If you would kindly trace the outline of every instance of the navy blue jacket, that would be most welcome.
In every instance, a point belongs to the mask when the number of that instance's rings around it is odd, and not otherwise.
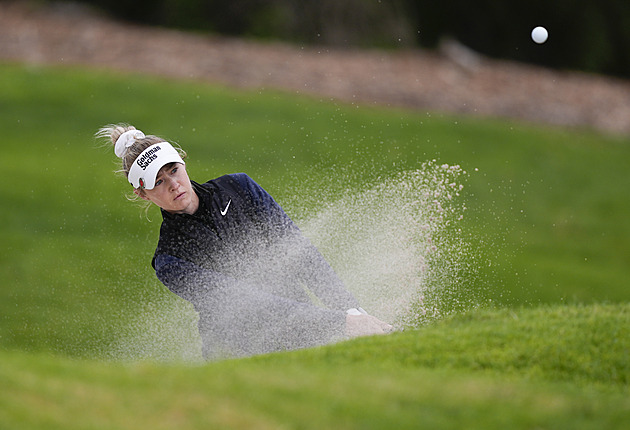
[[[240,356],[323,344],[342,337],[345,324],[345,311],[360,305],[318,251],[300,232],[298,228],[268,193],[244,173],[223,176],[203,184],[192,183],[201,204],[194,215],[172,214],[164,211],[159,240],[152,263],[158,277],[173,293],[191,302],[199,314],[199,325],[204,355],[208,357]]]

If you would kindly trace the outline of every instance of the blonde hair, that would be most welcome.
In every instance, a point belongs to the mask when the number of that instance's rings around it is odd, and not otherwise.
[[[144,150],[153,145],[160,142],[165,142],[166,140],[160,137],[152,135],[146,135],[145,137],[138,139],[126,150],[121,158],[122,162],[122,168],[121,173],[128,177],[129,171],[133,163],[136,159]],[[117,124],[110,124],[100,128],[95,135],[99,138],[108,140],[111,145],[115,146],[118,139],[124,132],[131,130],[136,130],[135,126],[123,123]],[[188,154],[176,144],[172,144],[179,153],[183,160]]]
[[[129,147],[125,151],[121,159],[122,169],[116,172],[123,174],[127,178],[131,167],[135,160],[144,150],[153,145],[160,142],[165,142],[166,140],[160,137],[152,135],[146,135],[145,137],[138,139]],[[96,138],[104,140],[106,145],[110,145],[115,147],[117,141],[120,136],[127,131],[132,130],[137,130],[134,126],[124,123],[117,124],[109,124],[102,127],[95,133]],[[170,142],[178,152],[182,159],[186,159],[187,155],[185,151],[175,143]],[[129,197],[130,200],[138,200],[138,194],[132,193]],[[144,189],[137,189],[138,193],[143,194]]]

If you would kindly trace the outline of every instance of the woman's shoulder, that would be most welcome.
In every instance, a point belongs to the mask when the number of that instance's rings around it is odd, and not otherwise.
[[[236,182],[240,184],[245,184],[255,182],[245,173],[230,173],[232,174],[227,174],[215,179],[217,181],[221,183],[230,182]]]
[[[228,198],[244,198],[251,199],[252,196],[259,187],[246,173],[233,173],[221,176],[201,184],[192,181],[193,187],[202,200],[212,200],[222,195]]]
[[[200,185],[202,187],[209,190],[226,189],[249,189],[252,185],[256,185],[255,181],[245,173],[231,173],[210,180],[205,183]]]

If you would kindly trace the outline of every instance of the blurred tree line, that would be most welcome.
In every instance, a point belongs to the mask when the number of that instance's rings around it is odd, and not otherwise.
[[[116,18],[133,22],[229,35],[284,40],[297,43],[355,47],[413,47],[436,48],[444,38],[454,39],[480,53],[493,57],[534,63],[559,68],[574,69],[630,77],[630,0],[530,0],[526,1],[472,0],[138,0],[130,2],[125,0],[78,0],[103,10]],[[549,32],[549,39],[544,45],[536,45],[530,38],[531,29],[539,25],[545,26]]]

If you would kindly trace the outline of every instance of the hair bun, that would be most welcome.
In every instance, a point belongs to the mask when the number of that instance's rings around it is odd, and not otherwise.
[[[134,129],[126,131],[119,136],[116,140],[114,150],[115,154],[122,159],[127,149],[134,144],[136,140],[141,139],[145,137],[145,135],[142,131]]]

